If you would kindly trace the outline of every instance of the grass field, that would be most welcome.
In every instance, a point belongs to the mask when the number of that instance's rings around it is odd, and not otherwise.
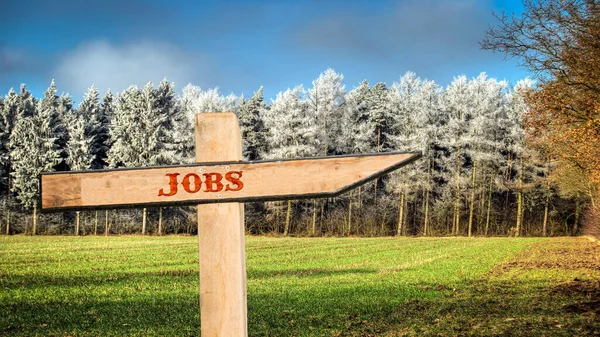
[[[576,336],[600,334],[600,245],[582,238],[529,239],[487,238],[279,238],[247,237],[249,334],[253,336],[368,336],[479,335]],[[0,335],[16,336],[199,336],[198,273],[197,238],[184,236],[152,237],[15,237],[0,237]]]

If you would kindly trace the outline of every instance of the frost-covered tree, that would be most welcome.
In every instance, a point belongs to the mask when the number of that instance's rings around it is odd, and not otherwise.
[[[368,112],[368,121],[373,127],[374,133],[371,139],[371,152],[381,152],[390,150],[390,146],[385,135],[389,134],[389,127],[391,123],[391,114],[389,92],[385,82],[379,82],[372,87],[367,100]],[[382,185],[379,183],[383,180],[380,178],[374,181],[374,200],[377,204],[377,198],[378,190]]]
[[[371,143],[372,150],[376,152],[382,152],[388,150],[390,147],[385,136],[390,133],[389,127],[391,123],[391,105],[388,88],[384,82],[379,82],[372,87],[367,100],[368,112],[368,121],[373,126],[374,132]]]
[[[130,86],[118,95],[114,107],[114,113],[113,120],[110,126],[110,132],[112,139],[112,145],[108,153],[108,158],[109,166],[113,168],[128,166],[134,167],[141,166],[139,159],[139,145],[135,142],[136,138],[140,138],[136,134],[140,118],[140,111],[142,104],[141,94],[137,86]]]
[[[374,125],[369,122],[368,109],[368,102],[370,91],[370,85],[365,79],[355,88],[346,95],[341,128],[340,141],[340,151],[345,154],[366,153],[372,152],[371,143],[374,132]],[[346,226],[346,232],[350,234],[353,230],[353,213],[352,215],[354,200],[354,191],[350,191],[348,203],[348,217]],[[361,207],[361,187],[357,188],[358,200],[358,207]],[[313,223],[315,220],[315,214],[313,214]]]
[[[452,195],[453,214],[452,219],[452,234],[459,234],[461,230],[461,211],[463,198],[463,194],[468,183],[466,178],[465,165],[465,157],[466,148],[469,144],[468,133],[472,112],[471,106],[472,102],[471,92],[467,78],[463,75],[455,78],[442,95],[441,97],[444,110],[448,117],[447,136],[443,142],[446,149],[446,155],[441,162],[444,167],[444,179],[448,182],[447,187],[452,189],[452,193],[445,193],[445,197]]]
[[[429,208],[429,193],[431,189],[432,177],[432,163],[434,159],[434,146],[439,142],[438,135],[442,129],[437,100],[438,90],[434,82],[421,80],[413,72],[407,72],[398,82],[393,84],[389,91],[390,107],[392,114],[389,130],[385,135],[390,147],[395,150],[405,152],[421,151],[425,158],[391,175],[387,188],[400,196],[398,218],[398,223],[395,234],[400,235],[406,232],[405,213],[409,201],[415,202],[418,196],[423,195],[423,232],[426,236],[428,230]]]
[[[343,112],[343,116],[341,120],[340,147],[341,152],[345,154],[356,153],[368,153],[372,150],[371,143],[374,132],[376,127],[369,122],[368,106],[368,102],[370,91],[370,87],[368,82],[364,80],[355,88],[346,95]]]
[[[157,121],[152,128],[156,129],[158,142],[155,151],[155,156],[149,160],[148,165],[165,165],[179,163],[183,160],[179,156],[178,150],[181,140],[177,138],[175,133],[176,125],[184,121],[185,117],[177,102],[177,97],[174,88],[174,83],[169,82],[164,78],[154,91],[156,100],[152,118]]]
[[[318,129],[314,119],[308,114],[306,104],[299,96],[304,93],[301,85],[293,89],[289,89],[282,93],[280,92],[270,106],[270,110],[263,110],[265,119],[265,125],[270,131],[267,138],[270,150],[266,158],[293,158],[310,156],[314,156],[319,150],[321,145],[316,135]],[[284,235],[288,234],[291,216],[291,201],[288,201],[285,226],[284,229]]]
[[[489,188],[495,178],[500,158],[499,144],[494,131],[505,107],[505,90],[508,84],[503,81],[499,82],[494,79],[489,79],[484,72],[469,82],[469,89],[471,93],[471,105],[472,111],[470,120],[467,127],[467,132],[465,136],[468,140],[468,144],[465,148],[465,154],[469,157],[470,167],[469,181],[470,179],[469,212],[467,230],[468,236],[472,236],[473,232],[476,195],[483,197],[483,191]]]
[[[516,237],[521,234],[525,201],[525,190],[528,184],[536,173],[532,171],[534,151],[526,146],[525,141],[525,131],[522,124],[522,117],[528,108],[524,96],[528,90],[532,90],[533,85],[533,81],[526,79],[516,84],[509,98],[510,100],[507,112],[511,123],[505,137],[505,150],[508,154],[507,165],[507,171],[505,184],[508,188],[516,193],[517,199],[517,208],[515,224],[514,228]],[[514,173],[516,181],[512,181]]]
[[[71,170],[76,171],[91,169],[94,157],[89,151],[92,140],[86,134],[86,118],[84,114],[77,113],[71,118],[68,126],[69,136],[66,149],[68,155],[67,162]]]
[[[114,107],[114,114],[110,129],[112,145],[107,154],[107,160],[111,168],[124,167],[138,167],[142,166],[142,151],[143,143],[142,138],[146,136],[141,129],[141,125],[143,117],[144,104],[140,90],[135,86],[130,86],[118,95]],[[145,216],[142,222],[142,233],[145,233]]]
[[[96,119],[99,124],[98,130],[96,134],[95,144],[95,156],[93,166],[95,168],[105,168],[109,165],[108,160],[108,152],[111,146],[110,125],[113,117],[114,109],[114,97],[111,91],[109,89],[102,99],[97,119]]]
[[[263,87],[261,86],[247,102],[241,96],[238,106],[239,111],[238,116],[241,131],[243,146],[243,157],[247,160],[256,160],[261,159],[261,155],[267,152],[266,143],[266,131],[261,111],[264,111],[266,107],[263,96]]]
[[[85,110],[78,110],[69,120],[67,128],[69,135],[65,150],[67,155],[66,162],[71,170],[86,170],[92,168],[92,164],[94,159],[94,155],[90,153],[91,144],[94,139],[89,137],[86,130],[88,126],[89,116],[85,114]],[[79,235],[80,212],[76,211],[75,230],[75,235]]]
[[[81,116],[84,122],[85,138],[89,139],[89,146],[88,153],[92,156],[93,160],[89,168],[94,169],[103,169],[106,165],[106,153],[108,149],[108,129],[109,123],[108,116],[103,113],[107,110],[101,109],[99,94],[98,90],[93,86],[89,88],[77,109],[77,115]]]
[[[68,134],[65,124],[65,115],[63,107],[64,98],[57,95],[57,91],[54,80],[52,80],[49,88],[45,91],[44,96],[38,105],[37,110],[44,120],[48,122],[52,136],[55,140],[55,144],[60,154],[61,160],[57,165],[56,169],[60,171],[66,170],[66,157],[67,155],[65,150]]]
[[[114,117],[110,128],[113,144],[108,153],[108,161],[112,167],[124,166],[131,167],[156,166],[160,165],[171,164],[177,161],[176,152],[176,143],[174,133],[175,124],[179,117],[180,111],[175,101],[175,94],[173,90],[173,84],[163,81],[156,89],[151,82],[144,86],[141,90],[133,85],[120,94],[115,105]],[[142,234],[146,233],[146,209],[143,208]]]
[[[10,158],[13,165],[11,191],[17,194],[17,199],[27,208],[33,208],[33,220],[32,233],[36,235],[37,227],[37,211],[39,196],[39,182],[38,177],[41,172],[52,171],[61,162],[60,151],[56,143],[56,137],[55,126],[52,113],[48,111],[44,113],[37,113],[31,109],[32,115],[22,114],[17,120],[10,138],[10,145],[11,149]]]
[[[317,126],[314,119],[308,113],[306,104],[301,97],[304,91],[302,86],[298,86],[293,89],[289,89],[282,93],[279,93],[268,110],[264,109],[265,125],[270,131],[267,139],[269,144],[270,151],[266,158],[292,158],[314,156],[319,150],[320,142],[315,136],[317,132]]]
[[[341,131],[341,122],[344,114],[345,88],[343,84],[343,75],[337,73],[332,69],[328,69],[312,82],[313,87],[308,90],[307,103],[308,114],[316,121],[317,131],[316,135],[322,147],[319,152],[320,155],[324,155],[340,153],[343,151],[339,138]]]
[[[102,99],[97,120],[99,127],[97,132],[95,141],[96,145],[94,147],[96,152],[94,160],[92,164],[92,168],[105,168],[109,166],[108,155],[111,145],[110,125],[113,117],[114,107],[114,97],[111,91],[109,89]],[[108,210],[105,210],[105,221],[104,234],[108,235],[109,231]]]
[[[177,97],[174,90],[174,83],[169,82],[165,78],[155,90],[156,100],[155,115],[151,118],[155,118],[157,122],[154,126],[158,135],[158,143],[155,152],[156,156],[149,161],[149,165],[162,165],[180,163],[184,161],[181,151],[184,141],[178,137],[177,130],[187,120],[177,101]],[[158,226],[157,233],[162,236],[163,209],[159,207],[159,213]]]
[[[31,93],[23,83],[20,88],[20,91],[18,95],[17,106],[17,110],[16,114],[17,118],[26,117],[30,117],[34,115],[37,111],[36,107],[37,101]]]
[[[184,121],[176,126],[176,132],[180,141],[180,151],[182,154],[182,160],[189,163],[194,162],[195,155],[194,152],[194,142],[195,118],[196,114],[204,112],[237,112],[237,99],[235,95],[231,94],[227,96],[221,95],[219,89],[215,88],[204,91],[199,87],[189,84],[183,88],[182,94],[179,99],[179,104],[181,111],[185,117]]]
[[[20,99],[20,96],[11,88],[8,94],[7,94],[0,110],[0,177],[2,186],[8,189],[10,184],[9,174],[11,170],[10,153],[10,148],[9,144],[10,140],[10,136],[14,127]]]

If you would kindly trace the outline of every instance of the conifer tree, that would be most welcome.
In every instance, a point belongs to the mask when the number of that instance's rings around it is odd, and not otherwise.
[[[343,75],[337,73],[332,69],[326,69],[313,83],[313,87],[308,92],[308,107],[308,113],[315,119],[317,127],[317,137],[322,146],[317,154],[324,155],[333,154],[341,152],[340,148],[341,146],[339,138],[341,131],[341,121],[344,113],[343,108],[345,97],[345,88],[343,84]]]
[[[49,124],[50,131],[55,141],[56,148],[59,152],[61,160],[57,165],[55,169],[62,171],[66,170],[66,157],[67,155],[65,149],[68,136],[67,130],[65,124],[65,116],[68,110],[72,107],[72,103],[64,103],[71,99],[66,95],[57,96],[57,91],[54,80],[52,80],[49,88],[45,91],[43,99],[39,103],[38,112]]]
[[[369,115],[368,120],[373,127],[374,133],[371,139],[371,152],[379,152],[388,151],[390,147],[386,138],[386,134],[389,134],[389,126],[391,123],[390,102],[389,93],[386,84],[382,82],[379,82],[372,87],[367,102]],[[377,191],[381,186],[381,178],[379,178],[374,181],[374,200],[377,204]]]
[[[193,163],[195,158],[194,151],[194,140],[190,135],[194,135],[195,123],[195,115],[204,112],[237,112],[237,99],[233,94],[226,96],[221,95],[219,89],[215,88],[204,91],[199,87],[190,84],[185,87],[179,101],[179,105],[181,112],[185,117],[183,123],[176,125],[175,129],[177,136],[180,141],[179,151],[182,153],[181,158],[184,162]]]
[[[156,166],[174,163],[177,159],[175,150],[176,146],[173,130],[176,122],[180,117],[180,111],[176,103],[172,83],[163,81],[156,90],[151,82],[146,85],[140,90],[133,85],[120,94],[115,105],[114,118],[110,130],[113,144],[108,154],[108,158],[111,166],[116,167],[120,166],[131,167]],[[147,210],[143,208],[142,235],[146,233],[146,220]]]
[[[30,117],[34,115],[37,111],[36,107],[37,101],[26,87],[25,84],[21,84],[20,91],[18,97],[17,109],[16,118],[26,117]]]
[[[94,160],[92,164],[92,168],[105,168],[109,166],[108,155],[111,145],[110,125],[112,121],[114,110],[114,97],[111,91],[108,89],[103,98],[99,111],[99,115],[97,119],[99,126],[95,141],[96,145],[95,147],[96,151]],[[105,212],[105,221],[104,234],[106,237],[109,233],[109,218],[108,209]]]
[[[69,120],[68,128],[69,138],[65,150],[67,154],[66,161],[67,164],[71,170],[86,170],[91,168],[94,157],[90,152],[91,143],[93,142],[93,138],[89,137],[87,134],[89,126],[88,121],[89,115],[86,114],[86,110],[81,109],[77,111]],[[79,235],[80,229],[80,212],[76,210],[75,231],[75,235]]]
[[[396,151],[409,152],[420,151],[425,156],[422,160],[394,172],[390,177],[390,181],[386,188],[398,194],[400,198],[398,206],[398,224],[396,230],[396,235],[401,235],[407,231],[405,220],[405,215],[409,201],[416,204],[418,196],[423,195],[423,234],[427,235],[428,225],[428,198],[432,176],[433,146],[438,142],[437,135],[441,127],[439,119],[435,83],[421,80],[413,72],[408,72],[397,82],[392,85],[389,96],[392,114],[389,130],[385,135],[390,148]]]
[[[472,236],[474,228],[475,204],[476,195],[479,194],[482,200],[481,193],[490,183],[495,177],[499,160],[499,148],[494,131],[497,123],[506,105],[504,92],[507,86],[507,82],[499,82],[494,79],[489,79],[485,73],[481,73],[478,77],[469,82],[469,86],[472,97],[471,102],[472,115],[465,136],[469,141],[464,150],[470,161],[470,177],[469,213],[467,229],[468,236]]]
[[[152,160],[150,165],[160,165],[173,164],[183,162],[180,150],[183,140],[177,137],[177,127],[187,120],[184,114],[177,102],[173,83],[164,79],[155,90],[156,100],[156,104],[155,115],[150,118],[154,118],[158,121],[153,128],[157,128],[158,140],[157,148],[155,149],[156,157]],[[158,234],[162,236],[162,222],[163,208],[159,208]]]
[[[97,120],[99,124],[98,130],[96,134],[95,159],[94,157],[93,168],[104,168],[108,167],[108,154],[111,144],[110,126],[114,112],[114,97],[111,91],[108,89],[103,98],[99,110],[99,114]]]
[[[32,234],[37,234],[37,211],[39,196],[39,182],[38,177],[41,172],[54,170],[57,165],[61,162],[60,151],[57,144],[55,111],[52,110],[52,104],[47,100],[44,105],[39,105],[46,110],[42,112],[36,112],[34,101],[29,93],[24,91],[25,86],[22,86],[21,95],[21,103],[16,122],[10,138],[10,146],[11,150],[10,157],[13,167],[11,174],[12,182],[11,190],[17,194],[17,199],[27,208],[33,208],[33,215]],[[53,95],[50,89],[47,98]]]
[[[317,152],[321,145],[316,137],[317,127],[314,120],[307,112],[306,103],[302,100],[300,96],[303,92],[302,85],[293,89],[289,89],[282,93],[280,92],[271,105],[269,110],[265,110],[265,125],[270,131],[268,138],[268,142],[270,150],[267,158],[292,158],[312,156]],[[291,218],[291,208],[292,202],[288,200],[287,207],[286,220],[283,235],[288,235]]]
[[[346,95],[344,110],[344,114],[342,120],[340,143],[340,151],[345,154],[366,153],[371,152],[371,142],[374,131],[374,126],[369,122],[368,115],[368,101],[370,90],[370,85],[365,79],[355,88]],[[346,233],[351,234],[353,230],[353,217],[354,191],[349,191],[348,214],[346,228]],[[358,207],[361,207],[361,187],[357,188],[358,200]],[[313,227],[316,220],[316,213],[313,213]]]
[[[525,101],[525,94],[532,88],[533,84],[532,80],[527,79],[518,82],[512,92],[509,105],[507,112],[512,123],[506,136],[506,150],[511,156],[511,161],[507,178],[507,185],[510,190],[514,191],[517,197],[517,209],[514,230],[515,235],[518,236],[522,233],[522,226],[525,203],[525,191],[527,183],[531,182],[536,172],[532,171],[533,157],[533,149],[527,147],[525,143],[525,131],[522,124],[522,116],[527,110],[527,105]],[[514,172],[516,181],[512,181],[512,173]]]
[[[106,165],[106,153],[108,149],[108,136],[109,118],[107,109],[102,108],[100,104],[99,91],[93,86],[89,88],[77,109],[77,114],[82,117],[85,123],[85,137],[89,139],[89,148],[88,153],[94,158],[90,168],[95,169],[103,169]],[[112,101],[112,96],[108,98]]]
[[[10,145],[9,147],[10,136],[14,127],[15,121],[17,114],[20,98],[18,94],[11,88],[4,101],[1,109],[0,110],[0,169],[1,185],[8,190],[10,185],[10,175],[11,170],[10,153]]]
[[[239,111],[238,115],[242,137],[243,147],[243,157],[247,160],[257,160],[261,159],[261,155],[267,152],[266,145],[266,132],[263,119],[261,113],[266,107],[263,96],[263,88],[262,85],[246,103],[242,96],[238,105]]]
[[[468,138],[466,137],[472,110],[470,108],[472,101],[469,84],[465,75],[454,78],[441,97],[445,113],[448,115],[447,137],[444,141],[444,145],[446,149],[446,154],[441,163],[444,167],[444,179],[449,183],[445,186],[450,189],[446,195],[452,197],[452,235],[458,235],[461,231],[461,211],[464,191],[467,184],[465,169],[465,149],[469,142]]]

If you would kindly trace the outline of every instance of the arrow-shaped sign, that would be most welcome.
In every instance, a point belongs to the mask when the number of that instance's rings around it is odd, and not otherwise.
[[[144,206],[161,206],[190,205],[209,203],[279,200],[335,196],[414,161],[420,157],[420,153],[382,153],[351,156],[343,156],[308,158],[293,160],[242,162],[201,163],[182,166],[167,166],[150,168],[106,170],[52,173],[42,173],[41,178],[41,203],[43,211],[55,211]]]

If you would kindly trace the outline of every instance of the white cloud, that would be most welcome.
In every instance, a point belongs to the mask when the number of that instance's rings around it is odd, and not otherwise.
[[[109,89],[115,93],[123,90],[132,84],[142,86],[149,81],[156,83],[166,78],[180,88],[191,82],[202,85],[207,82],[198,83],[199,78],[205,81],[212,77],[213,70],[207,59],[195,54],[188,53],[177,46],[165,42],[147,41],[118,45],[114,45],[104,41],[93,41],[81,45],[63,56],[52,74],[60,87],[65,88],[75,97],[79,97],[93,84],[99,89],[101,93]]]

